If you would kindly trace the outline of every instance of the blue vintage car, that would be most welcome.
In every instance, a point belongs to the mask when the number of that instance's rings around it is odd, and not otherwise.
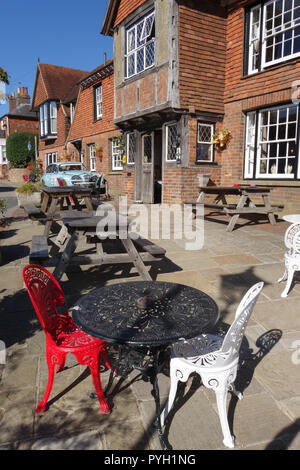
[[[41,177],[42,181],[45,186],[52,186],[52,187],[64,185],[71,186],[79,185],[82,186],[88,186],[94,189],[105,188],[105,182],[101,174],[97,172],[93,171],[89,171],[82,163],[78,162],[67,162],[59,162],[51,164],[46,168],[46,173]]]

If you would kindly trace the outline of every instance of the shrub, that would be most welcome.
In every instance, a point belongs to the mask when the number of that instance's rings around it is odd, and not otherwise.
[[[14,132],[8,136],[6,143],[6,150],[7,158],[12,168],[26,168],[28,163],[35,158],[35,138],[36,134],[25,132]],[[32,145],[30,151],[28,148],[28,141]]]
[[[40,182],[36,183],[30,182],[28,182],[24,184],[16,189],[16,192],[20,194],[31,194],[34,192],[39,192],[41,187],[44,185]]]

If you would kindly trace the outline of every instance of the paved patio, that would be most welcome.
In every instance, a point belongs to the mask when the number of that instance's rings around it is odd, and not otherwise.
[[[157,279],[182,283],[205,291],[217,302],[221,315],[217,329],[228,327],[233,320],[236,308],[246,290],[261,279],[265,285],[247,328],[241,354],[241,368],[236,383],[238,389],[244,393],[244,399],[238,402],[235,397],[228,397],[229,424],[236,438],[236,449],[300,449],[300,317],[299,312],[300,282],[296,283],[286,300],[279,297],[285,285],[276,282],[283,272],[284,234],[288,224],[282,221],[274,227],[263,221],[259,224],[247,224],[244,219],[238,229],[231,233],[227,233],[219,215],[215,220],[205,220],[205,244],[199,251],[185,251],[179,240],[163,240],[158,243],[167,249],[167,259],[152,270]],[[91,377],[85,367],[78,365],[70,354],[66,369],[55,377],[49,411],[37,416],[33,411],[45,389],[47,378],[44,336],[22,283],[22,269],[27,263],[32,234],[42,234],[43,227],[24,218],[23,212],[19,210],[8,227],[0,232],[0,242],[3,248],[3,264],[0,268],[0,338],[7,345],[7,358],[5,366],[0,364],[0,449],[49,449],[160,450],[160,446],[152,425],[154,417],[154,404],[150,386],[136,371],[124,382],[116,381],[108,400],[114,405],[111,415],[100,415],[97,401],[88,397],[94,389]],[[169,416],[165,430],[165,438],[174,450],[224,449],[214,392],[203,387],[196,376],[191,378],[185,387],[181,385],[174,408]],[[66,296],[67,303],[71,307],[81,295],[104,284],[137,279],[135,270],[123,266],[98,268],[90,266],[71,270],[62,279],[61,284]],[[166,402],[169,386],[167,372],[159,376],[162,405]],[[109,371],[101,374],[103,385],[108,382]]]

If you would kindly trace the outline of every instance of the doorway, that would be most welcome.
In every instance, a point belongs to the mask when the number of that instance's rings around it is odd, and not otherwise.
[[[144,203],[152,204],[155,203],[160,203],[162,200],[162,130],[158,129],[141,135],[141,154],[140,171],[138,171],[136,175],[137,179],[136,183],[137,185],[137,196],[138,194],[142,195],[139,199]]]

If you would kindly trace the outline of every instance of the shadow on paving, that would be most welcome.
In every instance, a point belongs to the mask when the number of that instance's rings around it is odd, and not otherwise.
[[[279,341],[282,336],[281,330],[273,329],[261,335],[256,341],[256,345],[259,349],[254,353],[245,336],[241,344],[239,366],[235,386],[237,390],[243,393],[250,384],[256,367]],[[173,406],[166,419],[164,437],[171,449],[170,443],[168,443],[168,435],[174,416],[196,392],[202,384],[199,374],[194,373],[190,375],[193,379],[186,393],[187,383],[179,382],[176,397]],[[228,410],[228,422],[230,429],[234,431],[234,416],[236,405],[238,398],[232,393]],[[217,329],[219,335],[224,337],[230,326],[224,323],[219,323]],[[278,435],[274,440],[278,440]]]
[[[22,344],[36,332],[36,331],[41,329],[40,325],[30,301],[27,291],[22,289],[13,294],[4,296],[0,300],[0,339],[5,342],[7,348],[15,344]]]
[[[291,425],[284,428],[278,433],[275,437],[265,448],[265,450],[272,450],[276,448],[276,444],[279,440],[281,443],[281,450],[288,450],[293,442],[294,440],[300,432],[300,418],[297,418]]]

